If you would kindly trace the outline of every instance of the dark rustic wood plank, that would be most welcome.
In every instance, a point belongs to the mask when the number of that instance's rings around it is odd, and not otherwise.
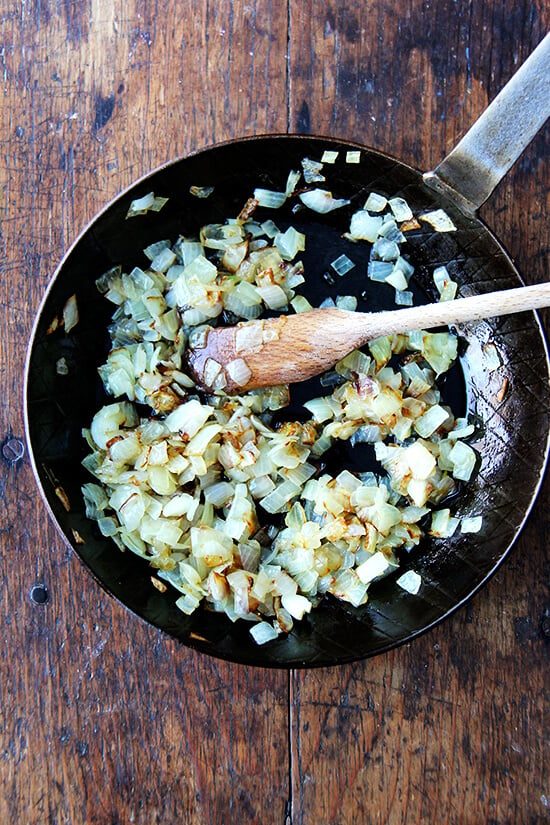
[[[62,253],[88,221],[120,189],[169,158],[224,138],[286,128],[286,25],[271,27],[271,17],[287,21],[287,2],[267,0],[207,2],[203,0],[53,3],[37,0],[24,4],[9,3],[0,14],[0,65],[3,99],[0,138],[1,248],[0,441],[15,439],[0,458],[1,552],[5,579],[0,604],[3,650],[0,665],[0,822],[30,825],[34,823],[108,825],[115,823],[282,823],[288,791],[288,674],[249,670],[196,655],[150,629],[101,592],[50,527],[26,459],[16,458],[22,437],[21,394],[25,344],[40,297]],[[35,604],[28,595],[36,583],[47,585],[47,603]]]
[[[293,825],[312,822],[343,825],[350,823],[541,823],[548,815],[545,745],[548,662],[548,592],[545,580],[550,482],[546,482],[527,526],[508,562],[471,604],[450,621],[405,648],[364,663],[338,669],[294,673],[291,688]],[[291,124],[296,130],[351,138],[398,156],[420,169],[432,168],[460,137],[547,30],[550,19],[545,3],[434,2],[306,3],[291,8]],[[481,212],[506,245],[529,283],[547,279],[549,205],[548,129],[532,145]]]

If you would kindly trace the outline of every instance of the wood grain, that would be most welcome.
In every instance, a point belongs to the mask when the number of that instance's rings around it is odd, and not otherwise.
[[[50,526],[22,449],[21,390],[26,341],[44,288],[62,255],[92,216],[126,185],[171,157],[235,136],[278,131],[316,132],[359,140],[427,170],[442,158],[550,25],[550,13],[544,1],[376,0],[368,2],[253,0],[127,0],[7,1],[0,12],[0,287],[3,310],[0,322],[0,552],[5,577],[0,602],[3,651],[0,667],[0,822],[20,825],[235,824],[289,825],[290,813],[294,825],[364,823],[539,823],[549,815],[546,692],[550,605],[546,581],[549,486],[548,481],[511,559],[472,603],[440,628],[399,651],[350,667],[289,674],[235,666],[192,653],[149,628],[100,591]],[[531,146],[482,212],[509,249],[528,282],[547,280],[549,195],[548,129]],[[47,602],[37,603],[29,596],[35,584],[47,586]]]
[[[347,825],[351,823],[536,823],[546,821],[548,776],[545,740],[548,666],[547,629],[548,591],[543,572],[549,563],[545,541],[550,484],[546,481],[530,521],[508,563],[467,608],[433,632],[402,649],[360,664],[335,670],[293,673],[291,695],[293,822]],[[549,27],[548,7],[541,3],[373,3],[326,3],[320,16],[316,2],[303,4],[291,16],[293,66],[292,122],[297,129],[356,139],[398,156],[420,169],[432,169],[475,119]],[[549,195],[548,128],[534,142],[482,210],[483,217],[505,243],[528,282],[547,280]]]

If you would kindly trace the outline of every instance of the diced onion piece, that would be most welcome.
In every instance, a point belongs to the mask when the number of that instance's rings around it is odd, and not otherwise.
[[[336,307],[343,310],[348,311],[356,311],[357,307],[357,297],[350,295],[343,296],[337,296],[336,301]]]
[[[337,199],[333,198],[332,193],[328,191],[319,189],[315,189],[300,194],[300,199],[305,206],[318,213],[324,214],[349,204],[351,202],[346,199]]]
[[[203,248],[199,241],[183,241],[180,248],[184,266],[186,266],[192,262],[196,258],[203,255]]]
[[[398,291],[403,292],[407,290],[408,284],[407,280],[404,274],[398,269],[394,267],[391,273],[386,277],[385,282],[389,285],[394,287]]]
[[[268,241],[264,238],[257,238],[259,239],[254,239],[249,242],[248,248],[250,252],[256,251],[268,247]]]
[[[458,284],[451,280],[446,283],[441,292],[440,297],[440,301],[442,302],[454,300],[456,296],[458,288]]]
[[[367,210],[360,210],[352,215],[350,224],[349,237],[355,240],[366,240],[372,243],[376,241],[380,227],[382,226],[383,220],[381,217],[371,215]]]
[[[453,536],[459,524],[459,519],[451,516],[449,508],[443,508],[432,513],[431,526],[429,531],[431,536],[442,538],[449,538]]]
[[[412,306],[414,301],[413,293],[407,290],[396,290],[395,297],[395,304],[402,306]]]
[[[423,438],[427,438],[433,434],[441,425],[449,419],[449,412],[439,405],[434,405],[427,410],[421,417],[417,419],[414,426],[417,433]]]
[[[216,507],[220,507],[225,505],[233,498],[235,491],[233,485],[227,482],[220,482],[205,488],[204,493],[205,499],[211,503]]]
[[[96,413],[92,421],[90,429],[91,435],[94,442],[100,449],[106,449],[109,441],[120,434],[120,429],[136,426],[138,422],[137,414],[133,405],[127,402],[119,402],[110,405],[106,405]]]
[[[406,238],[397,225],[396,221],[392,218],[388,218],[387,216],[383,216],[383,223],[379,231],[379,237],[395,243],[400,244],[404,242]]]
[[[288,176],[286,185],[285,190],[285,194],[287,198],[292,195],[299,181],[301,173],[298,171],[290,171]]]
[[[433,274],[433,279],[440,296],[440,301],[454,300],[457,292],[458,286],[451,278],[446,266],[435,267]]]
[[[334,164],[338,158],[339,152],[330,150],[325,150],[321,158],[321,162],[324,163]]]
[[[79,319],[79,315],[76,295],[74,293],[66,302],[63,308],[63,321],[65,332],[68,333],[78,324]]]
[[[407,221],[413,218],[413,213],[407,201],[400,197],[397,197],[389,199],[388,203],[397,222]]]
[[[280,309],[286,306],[288,302],[287,296],[283,289],[278,284],[273,284],[263,287],[257,287],[257,291],[263,301],[269,309]]]
[[[225,368],[226,374],[232,382],[238,386],[244,386],[249,380],[252,374],[252,373],[245,360],[241,358],[238,358],[228,363]]]
[[[445,265],[434,268],[433,279],[436,287],[440,294],[445,285],[450,279],[450,275]]]
[[[250,352],[259,351],[263,345],[263,331],[262,322],[246,323],[236,327],[235,338],[235,349],[237,353],[244,352]]]
[[[501,358],[495,345],[491,342],[482,345],[482,349],[485,357],[484,364],[489,372],[492,372],[499,369],[502,364]]]
[[[270,513],[274,513],[279,512],[287,506],[288,502],[300,493],[300,487],[296,484],[290,481],[286,481],[281,484],[272,492],[259,501],[265,510]]]
[[[254,191],[254,199],[258,201],[258,206],[275,209],[282,207],[281,206],[286,202],[287,196],[285,192],[278,192],[261,188],[256,188]]]
[[[455,428],[449,432],[448,437],[449,441],[466,438],[474,434],[475,430],[475,426],[472,424],[468,424],[465,419],[458,419],[455,423]]]
[[[167,272],[170,267],[176,262],[176,255],[170,248],[165,248],[157,253],[151,263],[150,268],[156,272],[163,273]]]
[[[430,333],[422,332],[418,336],[421,341],[421,350],[424,357],[438,375],[447,371],[457,357],[458,341],[456,337],[450,333]],[[415,335],[409,334],[409,342],[412,344]]]
[[[481,516],[471,516],[462,518],[460,526],[461,533],[478,533],[481,529],[483,520]]]
[[[411,595],[415,595],[419,592],[422,582],[421,576],[414,571],[410,570],[404,573],[396,580],[396,584]]]
[[[363,583],[355,571],[348,568],[346,568],[337,572],[332,583],[329,584],[328,591],[332,593],[337,597],[346,601],[357,607],[367,602],[367,596],[368,584]]]
[[[338,275],[342,276],[346,274],[355,267],[355,264],[347,255],[343,254],[338,257],[338,258],[331,262],[331,266]]]
[[[263,476],[257,477],[251,480],[248,485],[250,493],[254,498],[263,498],[273,491],[276,485],[270,477],[264,474]]]
[[[254,640],[258,645],[262,645],[274,640],[277,639],[279,634],[272,624],[266,621],[261,621],[252,626],[249,631]]]
[[[382,283],[386,281],[386,278],[390,276],[394,269],[394,264],[390,262],[374,260],[369,262],[367,269],[367,277],[373,281]]]
[[[309,411],[316,422],[321,423],[334,417],[334,411],[326,398],[318,397],[304,403],[304,407]]]
[[[246,241],[226,247],[222,259],[222,267],[232,273],[236,273],[247,254],[249,247],[249,243]]]
[[[168,198],[155,197],[154,192],[149,192],[141,198],[137,198],[131,202],[130,206],[126,215],[127,218],[132,218],[138,215],[144,215],[150,210],[154,212],[159,212],[168,200]]]
[[[394,269],[399,270],[403,273],[408,281],[409,281],[414,272],[414,266],[408,261],[400,255],[396,261],[394,265]]]
[[[138,199],[134,199],[131,203],[126,216],[127,218],[146,213],[152,206],[154,202],[154,193],[152,192]]]
[[[56,373],[60,375],[64,375],[64,376],[69,374],[69,367],[66,358],[63,356],[56,361]]]
[[[456,231],[456,227],[451,219],[443,209],[438,209],[423,214],[419,216],[419,219],[431,225],[436,232],[447,232]]]
[[[456,441],[449,455],[449,459],[453,465],[452,475],[458,480],[469,481],[476,463],[476,454],[470,446],[460,441]]]
[[[261,224],[261,228],[267,237],[272,239],[276,237],[280,232],[280,231],[276,224],[272,220],[268,220]]]
[[[388,201],[386,197],[375,192],[371,192],[368,197],[366,202],[364,208],[370,212],[378,213],[383,211],[388,203]]]
[[[127,213],[126,218],[132,217],[145,214],[149,211],[154,211],[158,212],[165,205],[169,198],[156,197],[152,191],[146,195],[138,199],[134,199],[131,203]]]
[[[436,466],[436,460],[433,454],[419,441],[416,441],[405,449],[405,456],[411,471],[415,479],[424,480],[428,478],[433,472]]]
[[[206,225],[201,228],[200,235],[201,243],[208,248],[222,250],[226,250],[228,246],[239,244],[244,240],[243,226],[237,223],[232,224],[214,224]]]
[[[305,614],[310,612],[312,608],[312,603],[304,596],[297,594],[290,594],[281,596],[281,603],[284,609],[288,611],[292,617],[298,620],[301,620]]]
[[[292,306],[296,313],[300,313],[312,310],[314,308],[309,301],[305,297],[301,295],[296,295],[290,302],[291,306]]]
[[[213,408],[202,404],[197,400],[192,400],[180,405],[166,418],[165,423],[168,428],[171,432],[176,432],[183,433],[189,437],[194,436],[202,427],[213,412]]]
[[[212,386],[216,378],[220,372],[222,368],[221,364],[213,359],[212,358],[208,358],[205,363],[203,374],[204,383],[208,387]]]
[[[352,164],[356,164],[360,163],[361,154],[359,150],[352,150],[346,152],[346,163]]]
[[[389,240],[385,238],[380,238],[374,242],[372,250],[372,257],[376,260],[386,261],[386,262],[398,260],[400,255],[399,245],[394,241]]]
[[[391,566],[383,552],[377,551],[364,562],[355,569],[356,574],[364,584],[368,584],[376,579],[380,578],[388,572]]]
[[[303,158],[301,162],[306,183],[308,184],[316,182],[321,182],[325,181],[325,177],[321,173],[324,163],[307,158]]]
[[[294,227],[290,226],[284,233],[278,233],[274,239],[274,244],[280,253],[282,258],[287,261],[291,261],[295,258],[299,251],[304,251],[306,238],[304,234],[297,231]]]
[[[209,197],[214,191],[214,186],[202,186],[192,185],[189,189],[190,194],[200,199],[205,199]]]

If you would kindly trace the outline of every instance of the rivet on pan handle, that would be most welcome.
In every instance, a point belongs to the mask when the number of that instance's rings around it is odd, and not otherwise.
[[[454,199],[466,214],[473,214],[482,205],[550,116],[550,33],[541,42],[456,146],[433,171],[423,175],[426,184]]]

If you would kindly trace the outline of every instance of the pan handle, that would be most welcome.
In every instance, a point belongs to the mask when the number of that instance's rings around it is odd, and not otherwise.
[[[424,180],[427,185],[451,197],[468,214],[472,215],[482,205],[537,133],[550,115],[550,32],[540,43],[456,146],[433,171],[424,174]]]

